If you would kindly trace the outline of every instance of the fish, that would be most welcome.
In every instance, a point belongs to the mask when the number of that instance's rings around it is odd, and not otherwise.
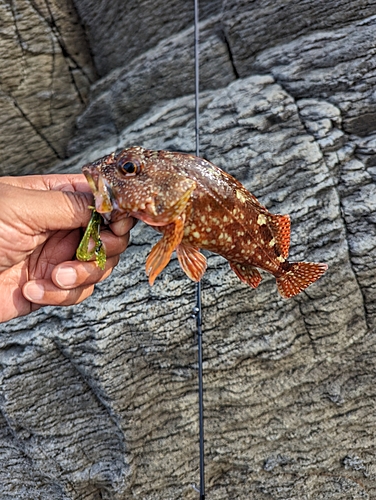
[[[114,152],[81,167],[94,196],[96,209],[107,223],[131,216],[143,221],[163,235],[152,249],[146,260],[146,273],[151,285],[168,264],[174,251],[183,270],[190,279],[197,282],[201,279],[207,268],[207,260],[200,250],[206,250],[223,256],[241,281],[253,288],[257,288],[262,280],[260,269],[275,276],[278,290],[282,298],[292,298],[320,278],[329,267],[324,263],[302,262],[288,262],[290,243],[290,215],[272,214],[236,179],[209,161],[191,154],[161,150],[151,150],[136,146]]]

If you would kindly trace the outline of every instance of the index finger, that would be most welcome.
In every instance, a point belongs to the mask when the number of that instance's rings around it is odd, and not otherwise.
[[[110,224],[110,228],[113,233],[117,236],[122,236],[129,232],[135,225],[137,223],[137,219],[136,219],[132,217],[125,217],[115,222]]]
[[[83,174],[48,174],[44,175],[16,176],[8,176],[0,177],[0,182],[6,184],[27,189],[42,190],[73,191],[90,192],[91,190]]]

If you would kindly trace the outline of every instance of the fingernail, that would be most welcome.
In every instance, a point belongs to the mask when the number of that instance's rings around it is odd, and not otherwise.
[[[60,267],[57,271],[55,278],[56,281],[59,286],[64,287],[70,286],[74,285],[77,281],[77,273],[75,269],[71,267]]]
[[[44,287],[41,285],[34,282],[29,282],[31,283],[26,284],[23,289],[23,295],[31,302],[40,300],[43,298],[44,294]]]

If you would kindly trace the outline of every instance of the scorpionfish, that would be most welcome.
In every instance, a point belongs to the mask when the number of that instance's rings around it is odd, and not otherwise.
[[[108,155],[82,168],[95,197],[95,208],[107,222],[118,220],[125,216],[132,216],[143,221],[162,233],[162,237],[152,249],[146,261],[146,271],[151,286],[170,260],[172,253],[176,251],[181,268],[193,281],[199,281],[207,268],[206,257],[198,250],[203,249],[219,254],[228,260],[231,268],[242,281],[255,289],[262,279],[258,269],[262,269],[275,276],[279,292],[285,299],[294,296],[318,279],[327,270],[327,265],[322,263],[300,262],[291,263],[287,260],[290,243],[290,216],[271,214],[240,182],[207,160],[184,153],[148,150],[141,147],[132,147]]]

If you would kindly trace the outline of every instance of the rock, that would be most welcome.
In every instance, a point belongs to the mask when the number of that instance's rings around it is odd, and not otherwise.
[[[102,79],[93,87],[90,103],[85,111],[78,119],[76,136],[69,143],[69,153],[74,154],[88,147],[92,142],[105,139],[116,134],[158,102],[192,93],[194,89],[194,68],[193,59],[194,49],[193,45],[194,35],[193,28],[189,27],[184,31],[164,39],[154,47],[123,66],[119,67]],[[201,42],[200,88],[204,90],[222,87],[235,79],[227,45],[221,36],[218,16],[201,23]],[[210,63],[215,60],[215,64]]]
[[[372,83],[376,77],[375,59],[372,55],[376,52],[372,39],[376,24],[376,19],[372,16],[366,19],[363,18],[346,27],[335,27],[331,30],[321,31],[301,36],[297,39],[262,52],[255,59],[253,66],[253,71],[271,73],[282,86],[296,98],[315,98],[324,99],[335,105],[341,110],[343,130],[347,133],[365,137],[374,131],[376,123],[376,108],[375,97]]]
[[[52,1],[47,4],[37,1],[22,0],[16,3],[2,2],[0,6],[0,15],[2,23],[0,34],[0,52],[1,84],[0,104],[2,111],[2,119],[0,125],[0,148],[2,155],[0,174],[5,175],[16,173],[21,174],[44,171],[50,165],[65,157],[65,149],[74,129],[75,118],[83,111],[86,104],[90,85],[95,79],[95,73],[85,41],[85,36],[74,10],[73,6],[69,0],[63,3]]]
[[[156,47],[159,43],[192,27],[194,20],[194,3],[177,0],[170,1],[166,9],[166,2],[153,0],[130,1],[114,0],[108,3],[96,4],[89,0],[74,0],[78,13],[88,32],[89,43],[96,67],[100,76],[108,75],[112,71],[125,66],[147,51]],[[201,21],[220,13],[222,9],[222,2],[218,0],[201,0],[199,4]]]

